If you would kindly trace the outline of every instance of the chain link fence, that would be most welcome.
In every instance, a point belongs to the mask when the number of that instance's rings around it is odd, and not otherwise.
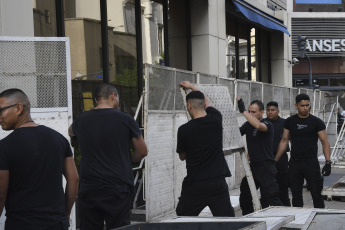
[[[182,182],[186,174],[185,162],[180,161],[176,152],[176,145],[177,131],[180,126],[188,121],[187,112],[184,105],[184,99],[178,86],[179,83],[186,80],[197,85],[211,100],[213,105],[222,112],[223,116],[224,137],[223,144],[225,156],[232,173],[232,178],[227,179],[229,189],[237,188],[244,174],[239,153],[225,151],[235,147],[230,145],[226,148],[229,141],[234,140],[234,136],[239,136],[238,128],[245,120],[236,110],[235,97],[240,96],[247,107],[252,100],[261,100],[265,105],[270,101],[277,101],[280,107],[280,115],[284,118],[296,113],[295,104],[295,96],[301,92],[310,95],[313,113],[325,120],[323,109],[328,102],[324,98],[324,91],[292,88],[264,83],[232,79],[193,72],[184,71],[173,68],[151,65],[145,65],[145,88],[144,117],[145,137],[149,151],[146,161],[145,187],[146,207],[146,215],[147,221],[154,221],[174,213],[180,195]],[[217,88],[216,85],[227,86],[226,94],[221,88]],[[234,114],[226,114],[225,110],[234,112]],[[238,137],[237,144],[241,143],[241,137]],[[227,100],[232,108],[227,108]],[[204,84],[209,84],[209,88]]]

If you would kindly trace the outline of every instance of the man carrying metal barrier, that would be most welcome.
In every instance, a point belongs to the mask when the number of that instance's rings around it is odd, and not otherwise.
[[[193,90],[186,96],[187,110],[192,119],[185,124],[179,127],[177,137],[177,152],[182,161],[186,160],[187,175],[184,179],[182,186],[182,190],[176,210],[177,216],[197,216],[207,205],[214,216],[234,217],[234,210],[231,204],[229,192],[225,177],[231,176],[223,151],[223,135],[222,116],[220,112],[212,107],[207,97],[188,81],[180,82],[180,87]]]
[[[273,149],[273,140],[274,128],[271,122],[263,118],[264,110],[264,106],[262,102],[258,100],[252,101],[248,108],[247,112],[243,101],[240,97],[237,97],[238,108],[247,120],[240,128],[241,136],[246,135],[247,145],[250,162],[250,166],[254,179],[257,188],[260,188],[261,196],[261,200],[260,198],[262,208],[265,208],[269,206],[282,206],[282,203],[279,198],[279,187],[276,178],[277,171],[274,162]],[[246,176],[242,180],[240,187],[240,206],[242,210],[242,214],[246,215],[254,211],[253,206],[252,197]]]
[[[331,174],[330,145],[327,136],[325,123],[322,120],[310,114],[310,99],[308,95],[304,94],[300,94],[296,96],[296,102],[295,106],[297,110],[297,114],[286,119],[284,126],[284,132],[281,141],[279,145],[275,161],[278,161],[285,152],[288,145],[289,139],[291,142],[291,157],[289,163],[289,168],[288,172],[290,188],[292,193],[292,205],[295,207],[303,207],[303,200],[302,191],[305,178],[312,196],[314,208],[324,208],[325,206],[321,193],[323,186],[323,176],[328,176]],[[320,173],[320,166],[317,155],[318,151],[318,148],[317,144],[319,138],[323,147],[323,152],[326,162],[322,170],[322,176]]]

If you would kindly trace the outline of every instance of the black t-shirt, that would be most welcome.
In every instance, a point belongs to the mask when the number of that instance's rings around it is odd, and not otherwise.
[[[284,126],[284,128],[290,131],[291,151],[291,158],[295,160],[299,160],[308,159],[312,158],[317,157],[318,148],[317,144],[318,140],[318,132],[326,129],[324,122],[320,119],[310,114],[307,118],[301,118],[296,114],[286,119]]]
[[[25,127],[17,129],[0,141],[0,170],[9,170],[9,182],[6,202],[5,206],[7,219],[5,224],[17,229],[44,229],[54,226],[63,220],[66,216],[65,200],[62,177],[63,179],[64,162],[66,157],[71,157],[72,155],[69,143],[61,134],[50,128],[41,125],[36,127]]]
[[[247,146],[248,152],[250,159],[251,164],[258,162],[269,160],[274,160],[273,153],[273,139],[274,131],[272,123],[266,119],[262,119],[260,122],[265,124],[267,126],[267,130],[266,132],[260,131],[254,128],[248,121],[243,124],[240,128],[241,136],[246,135]]]
[[[130,148],[132,138],[140,136],[141,133],[137,123],[131,116],[114,109],[93,109],[82,114],[73,122],[72,128],[74,133],[78,139],[82,154],[80,166],[80,192],[97,189],[105,187],[111,187],[120,192],[133,192],[134,181],[132,169]]]
[[[206,108],[207,115],[204,117],[193,119],[179,127],[177,141],[177,153],[186,153],[186,161],[187,175],[185,179],[185,183],[219,177],[227,177],[231,176],[230,172],[223,153],[223,137],[222,116],[219,111],[212,107]]]
[[[275,156],[277,153],[278,147],[283,134],[284,128],[285,119],[278,116],[279,117],[275,120],[269,120],[273,125],[274,129],[273,144],[273,155]],[[286,151],[289,151],[289,147],[288,146]]]

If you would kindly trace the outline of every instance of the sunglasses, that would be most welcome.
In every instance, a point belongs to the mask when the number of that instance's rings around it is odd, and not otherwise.
[[[0,115],[2,115],[2,112],[7,109],[17,105],[18,104],[15,104],[7,106],[3,107],[0,107]]]

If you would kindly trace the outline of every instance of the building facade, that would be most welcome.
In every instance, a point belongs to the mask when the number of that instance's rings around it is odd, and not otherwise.
[[[331,94],[339,96],[340,105],[345,109],[345,33],[344,29],[345,23],[345,0],[293,0],[294,3],[288,11],[291,18],[292,31],[292,52],[293,56],[299,59],[299,64],[293,66],[293,86],[300,87],[304,87],[309,84],[309,79],[312,78],[313,83],[319,85],[320,89],[327,91]],[[299,35],[307,37],[306,44],[306,53],[310,61],[310,66],[307,58],[299,58],[298,53],[297,41]]]

